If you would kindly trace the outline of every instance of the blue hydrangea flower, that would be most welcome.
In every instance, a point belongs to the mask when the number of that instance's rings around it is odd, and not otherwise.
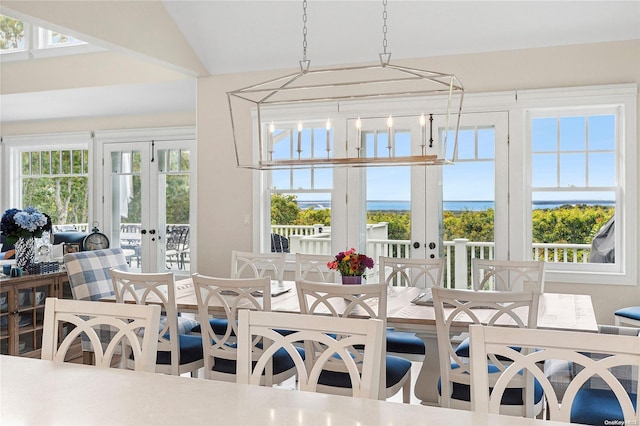
[[[50,217],[42,213],[33,207],[28,207],[21,211],[14,208],[6,210],[2,217],[0,225],[0,231],[5,237],[8,244],[13,245],[20,238],[37,237],[41,237],[44,231],[50,231],[52,227]]]

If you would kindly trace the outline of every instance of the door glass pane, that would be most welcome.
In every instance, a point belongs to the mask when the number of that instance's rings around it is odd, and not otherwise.
[[[158,150],[160,174],[158,180],[159,184],[158,211],[160,216],[158,223],[164,225],[165,232],[164,259],[165,268],[183,274],[189,274],[190,270],[190,195],[191,191],[190,184],[190,151],[177,149]]]
[[[453,166],[443,166],[443,199],[444,245],[448,265],[444,278],[446,283],[455,283],[455,265],[461,259],[455,259],[455,239],[467,239],[467,243],[458,240],[458,244],[465,244],[467,258],[463,260],[467,265],[467,283],[470,283],[470,259],[475,258],[494,259],[495,200],[496,178],[508,179],[507,171],[497,172],[495,164],[495,129],[491,127],[462,127],[459,132],[459,157]],[[450,138],[455,137],[451,133]]]
[[[140,271],[142,267],[141,262],[141,203],[142,197],[140,167],[140,153],[136,151],[117,151],[111,153],[111,182],[112,194],[111,217],[112,221],[111,226],[112,232],[111,245],[115,247],[121,247],[132,271]]]
[[[367,254],[377,262],[379,256],[400,257],[407,258],[411,256],[409,250],[411,235],[411,169],[408,165],[394,167],[371,167],[365,169],[366,179],[366,224],[365,235],[367,243]],[[407,156],[411,154],[411,131],[397,129],[391,132],[385,130],[364,132],[366,156],[371,157],[380,156],[384,153],[388,154],[389,149],[395,149],[396,155]],[[393,139],[389,145],[390,132]]]

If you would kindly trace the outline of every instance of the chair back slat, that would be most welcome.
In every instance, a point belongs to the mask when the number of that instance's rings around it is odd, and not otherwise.
[[[304,254],[296,253],[295,280],[297,281],[301,280],[308,281],[330,283],[339,283],[341,278],[338,270],[328,268],[327,263],[333,261],[334,257],[330,255],[324,255]]]
[[[546,262],[542,261],[513,261],[493,260],[474,258],[472,261],[472,286],[473,290],[520,291],[537,291],[543,294],[544,290],[545,268]]]
[[[445,263],[445,259],[412,259],[388,257],[380,256],[379,261],[379,265],[380,281],[385,283],[390,286],[429,288],[442,285],[442,280]]]
[[[267,253],[245,252],[235,250],[232,251],[231,278],[259,278],[268,277],[274,280],[283,281],[284,275],[284,270],[286,259],[286,253]]]

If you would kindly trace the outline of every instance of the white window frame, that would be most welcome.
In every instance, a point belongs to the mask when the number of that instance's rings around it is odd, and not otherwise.
[[[21,153],[41,150],[45,149],[50,150],[88,150],[89,161],[88,168],[89,223],[91,223],[94,212],[94,185],[94,159],[92,137],[91,132],[76,132],[72,133],[64,133],[29,135],[11,136],[3,137],[0,158],[2,166],[2,173],[0,177],[0,182],[3,189],[0,201],[0,210],[4,211],[8,208],[17,207],[26,207],[21,205],[20,175],[21,161],[20,163]]]
[[[532,207],[531,136],[530,119],[545,108],[553,112],[563,108],[575,110],[583,109],[586,115],[596,107],[602,106],[619,108],[620,113],[616,131],[619,135],[616,150],[617,185],[616,206],[616,234],[617,248],[623,253],[616,256],[616,264],[577,263],[547,263],[546,282],[558,282],[588,284],[636,285],[637,269],[637,188],[638,176],[636,168],[637,156],[637,84],[624,84],[576,88],[535,90],[518,91],[516,104],[512,111],[510,123],[510,171],[524,171],[510,179],[511,188],[517,189],[510,191],[510,235],[511,259],[528,259],[531,243],[532,227],[530,211]]]
[[[551,109],[618,105],[622,110],[621,119],[619,123],[620,143],[617,148],[618,174],[617,184],[620,195],[616,212],[616,227],[624,238],[619,247],[625,253],[616,257],[621,259],[616,265],[599,264],[582,264],[571,266],[554,263],[547,264],[546,282],[595,284],[636,285],[637,271],[637,192],[635,185],[638,181],[637,167],[637,84],[619,84],[601,86],[515,91],[469,94],[464,97],[463,113],[506,111],[509,116],[509,147],[508,164],[509,168],[508,229],[495,229],[495,235],[508,235],[508,258],[514,260],[531,259],[531,206],[531,161],[529,133],[527,118],[529,111],[547,108]],[[255,233],[254,248],[265,248],[265,233],[270,226],[268,205],[265,174],[255,172],[254,193],[262,195],[254,198],[254,217],[258,218],[254,225],[262,231]],[[347,213],[339,201],[346,197],[346,189],[339,183],[344,176],[354,171],[337,168],[334,177],[332,212],[335,216]],[[403,107],[411,110],[413,100],[398,101],[398,105],[390,101],[383,106],[386,113],[400,114]],[[327,120],[327,110],[316,108],[303,116]],[[370,102],[370,110],[373,114],[381,109],[378,103]],[[341,114],[348,114],[349,110],[343,110],[330,120],[338,124]],[[344,136],[336,124],[335,141]],[[288,111],[283,111],[275,119],[289,117]],[[334,248],[339,247],[342,241],[333,240]],[[499,196],[496,192],[496,210]],[[337,222],[332,219],[332,227]]]
[[[81,44],[65,45],[49,45],[46,41],[46,34],[53,31],[64,33],[64,31],[59,31],[42,27],[28,22],[28,17],[18,13],[8,12],[0,6],[0,14],[24,22],[24,48],[12,50],[0,50],[0,55],[3,62],[9,62],[69,55],[106,51],[106,49],[88,43],[83,40]]]

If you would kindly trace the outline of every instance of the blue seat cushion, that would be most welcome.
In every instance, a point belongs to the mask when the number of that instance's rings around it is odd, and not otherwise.
[[[577,394],[572,405],[570,419],[571,423],[577,423],[595,425],[624,425],[625,423],[621,407],[614,393],[609,389],[580,389]],[[636,408],[636,394],[629,394],[635,410]]]
[[[411,362],[403,358],[388,355],[386,358],[386,383],[387,387],[391,387],[399,383],[400,381],[411,368]],[[351,380],[349,374],[345,372],[336,372],[323,370],[320,375],[318,383],[323,385],[335,387],[347,388],[351,388]]]
[[[504,393],[501,401],[501,405],[524,405],[522,398],[522,390],[517,388],[507,388]],[[470,386],[468,385],[453,382],[451,398],[456,400],[467,401],[471,401],[470,390]],[[543,394],[543,389],[539,382],[535,379],[534,384],[534,403],[536,404],[541,401]],[[499,371],[495,365],[488,364],[488,373],[494,373]],[[441,394],[441,377],[438,380],[438,393]],[[453,370],[460,367],[455,363],[450,364]]]
[[[228,320],[225,318],[214,318],[209,318],[209,322],[215,334],[220,335],[224,335],[228,326]],[[200,324],[195,325],[191,331],[197,333],[202,333]],[[236,335],[232,330],[231,336]]]
[[[640,306],[637,306],[633,307],[629,307],[620,309],[616,311],[615,310],[615,315],[618,316],[626,317],[627,318],[636,320],[640,320]]]
[[[456,347],[455,352],[457,356],[465,358],[469,358],[469,347],[470,339],[471,338],[467,337]],[[510,361],[510,359],[501,355],[497,355],[497,359],[504,361]],[[522,348],[513,346],[510,348],[519,352]]]
[[[186,364],[203,359],[203,348],[201,336],[180,334],[179,339],[180,365]],[[167,365],[171,364],[171,351],[158,351],[156,363],[159,364]]]
[[[273,374],[276,375],[295,367],[293,360],[289,355],[284,348],[279,348],[274,354],[272,358],[273,364]],[[220,358],[214,358],[214,365],[212,369],[213,371],[230,374],[236,374],[236,360],[232,360]],[[304,350],[300,348],[296,348],[300,355],[304,360]],[[233,344],[229,347],[236,347],[236,344]],[[252,362],[253,366],[255,366],[256,362]]]
[[[387,351],[390,352],[406,354],[425,355],[426,349],[424,341],[413,333],[395,331],[391,329],[386,329],[386,339]]]

